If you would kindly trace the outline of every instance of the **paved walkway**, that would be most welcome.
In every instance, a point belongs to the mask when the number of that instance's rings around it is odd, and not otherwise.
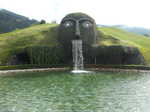
[[[49,71],[61,71],[70,70],[67,68],[38,68],[34,69],[26,69],[12,70],[0,70],[0,74],[14,73],[21,72],[34,72]],[[129,69],[121,69],[107,68],[89,68],[91,69],[87,69],[93,71],[97,71],[112,72],[150,72],[150,70],[143,70]]]
[[[131,69],[126,69],[112,68],[91,68],[91,70],[95,71],[99,71],[112,72],[140,72],[138,73],[150,72],[150,70],[145,70]]]
[[[12,70],[0,70],[0,74],[12,73],[23,72],[34,72],[47,71],[63,71],[68,69],[66,68],[38,68],[34,69],[26,69]]]

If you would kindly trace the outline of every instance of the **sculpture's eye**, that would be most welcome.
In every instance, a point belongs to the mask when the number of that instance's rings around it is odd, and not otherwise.
[[[73,22],[71,21],[66,21],[62,24],[66,27],[69,27],[73,26]]]
[[[88,21],[86,21],[82,23],[83,27],[88,28],[92,26],[92,23]]]

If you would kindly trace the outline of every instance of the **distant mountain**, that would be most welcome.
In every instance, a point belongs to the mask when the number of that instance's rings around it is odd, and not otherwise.
[[[140,35],[144,35],[145,36],[150,37],[150,29],[148,29],[141,27],[131,27],[124,25],[101,25],[99,24],[96,26],[101,27],[113,27],[121,29],[128,32],[135,33]]]
[[[112,27],[116,27],[123,30],[134,33],[146,36],[149,36],[150,38],[150,29],[148,29],[140,27],[130,27],[123,25],[116,25]]]
[[[97,27],[110,27],[110,25],[107,25],[97,24]]]
[[[12,12],[7,10],[3,9],[0,8],[0,33],[4,33],[12,31],[16,29],[19,29],[27,27],[33,24],[36,24],[38,21],[32,19],[31,21],[29,18],[28,18]]]

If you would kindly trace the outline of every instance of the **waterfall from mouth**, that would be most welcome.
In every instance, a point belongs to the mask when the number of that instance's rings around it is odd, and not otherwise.
[[[82,40],[72,40],[72,52],[73,56],[74,70],[83,70],[84,69],[83,58],[82,45]]]
[[[72,48],[73,62],[74,66],[73,71],[70,72],[75,73],[90,73],[90,71],[88,71],[84,70],[84,66],[83,59],[84,61],[83,55],[82,44],[82,40],[72,40]]]

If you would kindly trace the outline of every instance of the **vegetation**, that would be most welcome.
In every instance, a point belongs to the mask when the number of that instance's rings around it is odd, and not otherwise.
[[[29,60],[30,62],[28,63],[33,64],[43,65],[46,64],[48,65],[53,64],[58,64],[63,63],[63,59],[64,59],[63,57],[64,53],[62,48],[58,46],[51,47],[47,46],[41,46],[40,45],[36,46],[28,47],[25,49],[27,54],[28,55],[30,60]]]
[[[40,24],[46,24],[46,21],[42,19],[40,22]]]
[[[69,14],[64,18],[77,18],[78,19],[83,17],[87,18],[91,18],[92,19],[90,16],[84,13],[80,12],[76,13],[73,13]]]
[[[25,49],[26,47],[37,46],[37,45],[53,47],[58,45],[56,37],[57,37],[56,34],[56,24],[42,24],[44,25],[39,25],[31,26],[31,27],[20,30],[17,30],[9,33],[1,34],[0,35],[0,63],[2,64],[7,63],[8,59],[14,54],[16,54],[21,51]]]
[[[121,42],[120,44],[122,44],[122,43],[128,45],[134,46],[139,48],[140,51],[144,57],[148,65],[149,64],[150,66],[150,44],[149,44],[150,42],[150,38],[145,37],[145,36],[133,34],[134,33],[129,33],[119,29],[111,27],[103,27],[98,29],[103,32],[106,35],[110,35],[110,36],[115,38],[116,39]],[[108,41],[104,42],[106,41],[102,41],[102,43],[105,42],[106,44],[110,44],[110,42]]]
[[[124,25],[114,25],[112,26],[126,31],[129,32],[137,34],[146,36],[150,37],[150,29],[139,27],[131,27]]]
[[[59,46],[59,43],[57,41],[57,24],[41,24],[39,25],[35,25],[28,28],[23,29],[14,31],[9,33],[0,34],[0,64],[2,65],[7,64],[12,55],[15,54],[19,53],[24,50],[28,51],[30,58],[30,63],[35,64],[43,64],[46,62],[42,59],[41,55],[45,55],[45,57],[48,57],[49,62],[46,64],[59,64],[57,63],[61,61],[64,61],[59,59],[63,57],[63,54],[60,48],[58,50],[56,46]],[[150,66],[150,53],[149,46],[150,38],[145,37],[130,33],[125,32],[121,30],[114,28],[108,28],[101,27],[103,28],[98,28],[99,31],[98,36],[98,44],[104,46],[116,46],[120,45],[133,46],[138,47],[142,53],[148,65],[149,64]],[[32,53],[36,53],[38,57],[39,58],[36,57],[37,60],[34,60],[35,58],[32,54]],[[46,54],[42,54],[44,50],[47,50]],[[58,53],[57,50],[59,51],[60,50],[61,52],[62,53]],[[38,61],[38,60],[41,60],[42,61]],[[58,57],[55,56],[57,55]]]
[[[14,13],[3,9],[1,10],[0,11],[0,33],[4,33],[12,31],[18,29],[27,27],[33,24],[39,23],[35,20],[31,20],[28,18]]]

